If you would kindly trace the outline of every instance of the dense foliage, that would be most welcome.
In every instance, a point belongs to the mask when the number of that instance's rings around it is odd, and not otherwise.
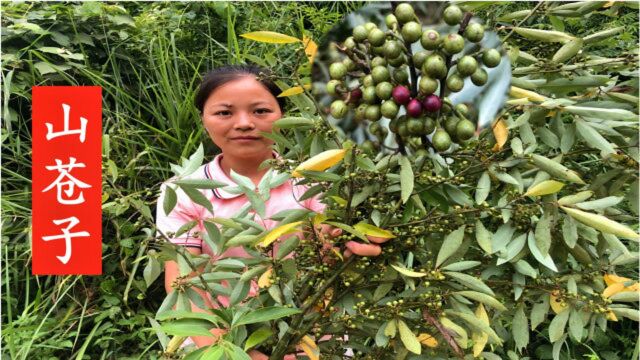
[[[624,237],[636,238],[638,207],[638,67],[637,10],[634,3],[471,3],[461,6],[479,17],[505,41],[513,72],[511,98],[496,122],[473,139],[450,151],[425,153],[409,148],[406,156],[381,148],[372,133],[374,151],[347,141],[353,126],[345,134],[303,86],[310,82],[309,49],[300,42],[275,45],[236,36],[263,29],[318,40],[353,7],[349,4],[320,3],[131,3],[111,4],[15,3],[3,7],[3,114],[3,346],[11,358],[125,358],[176,357],[176,346],[192,331],[232,324],[233,329],[220,345],[189,354],[245,359],[243,347],[278,352],[299,342],[311,357],[340,358],[346,347],[353,348],[359,358],[444,358],[479,351],[486,358],[583,358],[623,359],[637,357],[638,245]],[[183,275],[207,257],[192,257],[154,238],[152,213],[159,184],[172,175],[168,165],[192,154],[179,172],[202,162],[216,151],[202,134],[192,102],[194,86],[203,70],[223,63],[251,61],[275,68],[283,89],[294,87],[288,119],[281,121],[282,133],[273,135],[280,153],[291,161],[273,165],[282,173],[290,173],[299,163],[328,149],[341,149],[340,163],[323,172],[302,171],[313,188],[308,196],[324,191],[328,209],[324,218],[298,212],[280,213],[281,228],[271,232],[256,226],[244,214],[204,236],[214,249],[243,244],[258,257],[249,264],[240,258],[208,265],[204,284],[197,277],[189,283],[232,298],[233,307],[197,319],[188,309],[188,285],[166,298],[159,279],[162,260],[178,259]],[[88,84],[103,86],[104,241],[103,277],[32,277],[29,268],[30,89],[31,85]],[[321,244],[311,231],[300,241],[290,237],[275,260],[266,256],[270,241],[299,222],[332,222],[346,231],[333,245],[339,246],[366,233],[395,235],[378,258],[343,258],[341,248],[330,266],[317,256]],[[265,288],[260,297],[240,304],[253,277]],[[425,20],[442,11],[444,4],[421,4]],[[567,43],[573,44],[569,58],[552,60]],[[331,341],[314,343],[322,334],[336,334]],[[239,191],[253,192],[250,184],[240,181]],[[248,195],[259,214],[262,200]],[[263,192],[277,182],[274,177],[259,188]],[[220,280],[229,280],[231,288],[218,287]],[[295,259],[282,260],[295,247]],[[329,71],[317,63],[316,75]],[[341,334],[350,335],[347,344],[339,342]],[[165,311],[176,302],[179,312]],[[312,92],[323,93],[321,83]],[[366,121],[355,128],[369,128]]]

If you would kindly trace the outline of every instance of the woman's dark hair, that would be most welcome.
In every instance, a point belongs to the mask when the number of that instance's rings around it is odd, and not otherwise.
[[[230,81],[235,80],[244,76],[255,76],[257,81],[264,85],[277,101],[281,110],[284,114],[285,101],[285,97],[276,97],[282,92],[278,86],[271,79],[271,72],[264,68],[254,65],[243,64],[239,65],[228,65],[220,67],[210,71],[204,76],[194,100],[196,108],[202,113],[206,101],[214,90]]]

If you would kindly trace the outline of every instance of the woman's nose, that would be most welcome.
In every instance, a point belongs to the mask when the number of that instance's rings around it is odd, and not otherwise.
[[[252,118],[250,114],[243,112],[239,112],[235,120],[234,127],[236,129],[251,129],[255,128],[255,125]]]

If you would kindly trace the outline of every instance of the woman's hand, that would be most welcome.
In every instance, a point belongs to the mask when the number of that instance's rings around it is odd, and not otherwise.
[[[369,244],[365,244],[354,241],[348,241],[345,245],[347,249],[345,250],[344,255],[345,257],[349,257],[353,254],[360,256],[366,256],[368,257],[381,255],[382,250],[380,244],[384,243],[390,240],[389,238],[378,237],[367,235],[367,239],[371,242]],[[320,230],[320,237],[323,242],[323,254],[327,253],[333,249],[333,245],[325,238],[334,238],[342,235],[343,231],[342,229],[330,226],[331,225],[322,224]]]
[[[269,356],[259,351],[255,350],[252,350],[248,352],[248,354],[252,360],[268,360]],[[298,358],[293,354],[289,354],[284,356],[283,360],[295,360]]]

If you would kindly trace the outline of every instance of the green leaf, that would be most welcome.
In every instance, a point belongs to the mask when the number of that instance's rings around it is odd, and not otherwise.
[[[535,259],[543,265],[555,272],[558,272],[558,270],[550,255],[543,256],[537,246],[535,241],[534,236],[530,231],[527,239],[528,247]]]
[[[175,291],[172,291],[167,295],[158,309],[156,316],[168,310],[169,310],[176,304],[178,296],[178,292],[174,290]]]
[[[606,120],[614,120],[633,121],[637,121],[638,115],[630,111],[622,109],[613,109],[592,107],[570,106],[565,106],[564,109],[566,111],[573,114],[590,118],[594,118]]]
[[[484,293],[473,291],[459,291],[454,293],[476,301],[484,304],[485,305],[490,306],[500,311],[505,311],[508,309],[495,298]]]
[[[579,176],[576,172],[567,168],[563,165],[559,163],[547,158],[537,154],[532,154],[531,157],[534,163],[537,167],[555,177],[579,184],[585,184],[583,180]]]
[[[264,200],[256,193],[252,191],[247,191],[245,194],[249,200],[249,203],[250,201],[252,207],[261,218],[265,218],[266,216],[266,205]]]
[[[489,255],[493,253],[492,248],[492,244],[491,240],[492,234],[484,226],[480,220],[477,220],[475,229],[476,239],[480,247]]]
[[[174,184],[181,186],[186,186],[191,188],[202,189],[214,189],[222,187],[228,186],[228,184],[213,180],[209,179],[182,179],[180,180],[173,181]]]
[[[503,344],[501,339],[490,326],[480,319],[473,315],[461,312],[450,310],[445,310],[445,314],[457,317],[463,320],[473,328],[478,331],[483,332],[487,334],[491,340],[499,344]]]
[[[459,262],[453,263],[442,267],[442,270],[455,271],[462,271],[470,269],[477,266],[481,264],[481,262],[477,261],[461,261]]]
[[[245,343],[244,348],[245,351],[255,346],[260,344],[266,340],[274,334],[270,328],[266,327],[262,327],[252,333],[249,337]]]
[[[402,202],[406,203],[413,191],[414,187],[414,176],[410,161],[407,157],[401,156],[399,161],[401,166],[400,173],[401,195]]]
[[[212,204],[200,191],[195,188],[188,186],[179,186],[191,200],[207,209],[212,215],[214,214]]]
[[[595,200],[577,203],[574,206],[583,210],[594,210],[603,209],[615,206],[621,202],[625,197],[612,196],[607,197]]]
[[[514,315],[512,323],[512,331],[517,351],[522,351],[522,349],[525,349],[529,342],[529,334],[528,321],[524,311],[524,307],[522,302],[518,307]]]
[[[193,220],[184,224],[178,229],[174,235],[174,238],[178,238],[179,237],[183,234],[190,230],[195,226],[198,224],[197,220]]]
[[[180,336],[213,336],[209,330],[214,326],[210,322],[200,319],[193,319],[186,318],[182,319],[174,320],[164,323],[161,327],[163,331],[169,335]]]
[[[281,129],[305,128],[313,127],[315,123],[314,120],[301,117],[284,117],[274,122],[274,126]]]
[[[397,320],[399,333],[402,341],[404,345],[407,349],[413,353],[420,355],[421,353],[421,345],[414,333],[412,332],[404,321],[400,319]]]
[[[533,304],[530,319],[531,317],[531,331],[535,331],[536,327],[544,322],[549,311],[549,296],[542,296],[542,302]]]
[[[229,298],[229,302],[231,306],[235,305],[239,303],[246,298],[249,292],[251,285],[250,281],[243,282],[245,281],[238,281],[232,291]]]
[[[578,134],[584,139],[586,143],[592,147],[600,150],[606,154],[614,154],[615,150],[611,143],[609,142],[599,133],[585,121],[578,119],[576,119],[575,123]]]
[[[443,242],[438,254],[435,265],[437,268],[452,255],[457,251],[462,243],[464,237],[465,225],[464,225],[447,235]]]
[[[522,260],[518,260],[514,265],[514,268],[520,273],[535,279],[538,275],[538,271],[532,267],[529,263],[524,260],[520,259]]]
[[[574,248],[578,240],[577,225],[574,219],[567,215],[563,215],[563,224],[562,226],[563,238],[566,244],[570,248]]]
[[[173,210],[177,203],[177,195],[175,191],[172,187],[168,186],[167,185],[164,189],[163,210],[166,215],[170,214],[172,210]]]
[[[479,279],[470,275],[458,272],[445,271],[443,274],[450,277],[454,279],[463,285],[473,290],[479,291],[492,296],[495,296],[494,292],[485,284]]]
[[[147,288],[158,278],[162,271],[160,264],[157,258],[154,256],[149,255],[147,264],[143,271],[143,275]]]
[[[581,342],[583,330],[585,326],[584,322],[583,324],[582,314],[575,308],[571,310],[569,321],[569,335],[577,342]]]
[[[205,243],[210,247],[214,254],[218,254],[221,249],[222,245],[222,236],[218,227],[218,226],[211,222],[204,220],[203,223],[205,230],[205,232],[202,236]]]
[[[234,326],[264,322],[281,318],[289,316],[300,313],[299,309],[280,307],[275,306],[273,307],[268,307],[255,310],[245,314],[240,317],[233,325]]]
[[[368,243],[369,243],[369,241],[363,233],[348,225],[342,223],[330,221],[325,221],[325,223],[342,229],[364,241]]]
[[[620,316],[622,316],[632,320],[638,322],[640,321],[640,311],[636,309],[623,308],[615,307],[610,307],[613,312],[620,318]]]
[[[562,311],[554,317],[549,326],[549,339],[551,343],[558,341],[565,333],[565,329],[570,312],[571,311]]]
[[[331,182],[336,182],[342,180],[342,178],[340,175],[326,171],[303,170],[300,170],[299,173],[303,175],[305,178],[313,180]]]
[[[214,345],[216,346],[211,346],[207,348],[205,347],[201,348],[204,352],[199,356],[192,359],[187,359],[187,357],[197,352],[190,352],[183,360],[219,360],[223,359],[224,353],[224,349],[218,345]]]
[[[539,221],[537,222],[535,230],[535,237],[536,245],[540,252],[543,257],[547,256],[551,245],[551,236],[550,225],[551,219],[549,215],[545,213]]]
[[[212,324],[216,325],[224,322],[221,318],[213,314],[207,313],[194,312],[189,310],[169,310],[157,314],[155,318],[159,321],[164,321],[170,319],[198,319],[207,321]]]
[[[298,246],[300,242],[300,239],[296,236],[292,236],[283,241],[279,246],[277,250],[276,257],[277,260],[281,260],[295,250]]]
[[[240,186],[245,187],[245,188],[253,191],[256,187],[252,180],[247,177],[237,173],[231,169],[230,174],[231,179],[235,182]]]

